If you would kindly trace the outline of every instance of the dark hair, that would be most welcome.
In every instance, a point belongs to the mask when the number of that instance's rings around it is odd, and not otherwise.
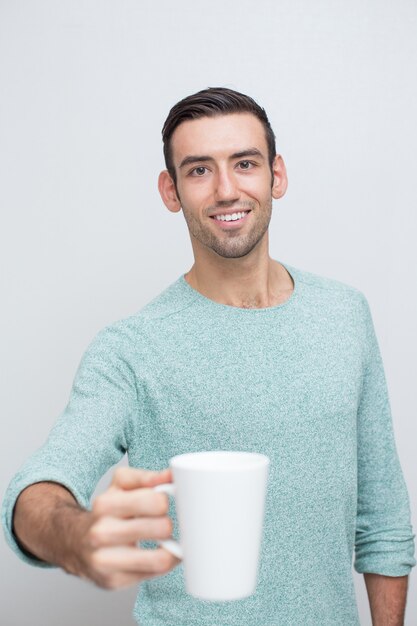
[[[247,112],[256,116],[264,126],[268,150],[268,154],[271,171],[276,152],[275,136],[265,111],[250,97],[239,92],[226,88],[219,87],[217,88],[208,88],[186,97],[172,107],[162,129],[163,148],[166,167],[176,186],[176,175],[172,157],[172,150],[171,139],[176,128],[184,121],[207,117]]]

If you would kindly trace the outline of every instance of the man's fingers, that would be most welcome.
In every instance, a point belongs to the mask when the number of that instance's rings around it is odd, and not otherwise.
[[[102,588],[110,590],[120,589],[134,585],[136,585],[146,579],[150,579],[160,577],[162,573],[155,573],[144,575],[140,573],[122,572],[115,572],[117,573],[108,574],[100,577],[95,582]]]
[[[150,574],[163,575],[182,562],[164,548],[159,548],[152,550],[126,546],[118,546],[99,549],[93,554],[92,563],[94,569],[102,574],[107,574],[119,572],[128,572],[146,576],[147,578]]]
[[[129,490],[144,487],[154,486],[166,482],[172,482],[172,473],[170,467],[158,472],[147,470],[128,467],[119,467],[114,472],[111,484],[112,487]]]
[[[151,516],[156,517],[166,515],[169,509],[169,503],[168,496],[163,493],[159,493],[150,488],[143,488],[125,491],[116,489],[110,489],[100,495],[94,500],[92,508],[93,512],[98,516],[109,516],[127,518],[145,516]]]
[[[116,518],[108,517],[103,517],[90,528],[89,533],[90,544],[92,548],[97,548],[109,546],[119,546],[149,540],[161,540],[170,538],[172,534],[172,520],[167,516],[162,517],[147,517],[121,520]]]

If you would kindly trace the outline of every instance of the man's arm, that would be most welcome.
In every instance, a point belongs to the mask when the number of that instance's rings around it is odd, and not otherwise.
[[[141,541],[168,539],[172,532],[172,521],[167,515],[169,504],[166,494],[157,493],[152,489],[155,485],[172,481],[171,469],[167,469],[160,472],[153,472],[132,468],[117,468],[114,474],[111,486],[94,500],[91,512],[81,508],[71,494],[62,485],[46,482],[36,483],[23,490],[16,502],[13,520],[13,531],[20,545],[30,554],[46,562],[59,566],[69,573],[85,578],[106,589],[114,589],[131,585],[146,579],[164,575],[179,564],[180,560],[161,547],[156,549],[143,549],[136,544]]]
[[[414,540],[408,494],[396,448],[388,390],[382,360],[369,306],[366,299],[362,296],[362,309],[363,321],[358,327],[363,345],[363,368],[357,415],[357,455],[358,491],[355,542],[355,571],[364,574],[374,625],[402,624],[407,586],[407,577],[416,562],[414,558]]]
[[[384,576],[377,574],[369,573],[365,573],[364,577],[370,605],[373,626],[404,626],[405,609],[408,584],[408,576],[394,577]]]

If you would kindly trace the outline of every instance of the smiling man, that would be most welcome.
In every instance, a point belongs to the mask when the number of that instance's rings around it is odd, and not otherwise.
[[[223,264],[228,265],[226,259],[243,257],[249,254],[267,232],[272,212],[272,194],[276,199],[285,193],[286,183],[285,168],[281,157],[276,156],[271,168],[268,161],[265,133],[261,122],[251,114],[240,114],[200,119],[184,123],[177,128],[172,140],[175,144],[175,160],[179,162],[175,186],[171,174],[167,171],[161,172],[159,184],[161,193],[169,209],[176,212],[182,209],[192,238],[196,260],[200,261],[200,256],[204,250],[214,250]],[[193,155],[192,151],[200,145],[204,155]],[[250,147],[252,142],[260,148]],[[238,148],[247,145],[246,150]]]
[[[174,107],[165,125],[164,131],[167,168],[159,176],[159,189],[166,206],[173,212],[182,210],[189,230],[195,259],[194,265],[185,277],[191,286],[216,301],[238,307],[259,308],[272,306],[288,298],[293,289],[291,277],[283,266],[270,258],[268,252],[268,231],[272,210],[272,198],[278,199],[286,192],[287,176],[282,156],[275,154],[275,138],[266,117],[262,120],[251,111],[230,112],[226,115],[205,116],[184,121],[173,129],[176,112]],[[237,97],[229,93],[229,98]]]
[[[4,500],[3,517],[6,536],[13,549],[26,562],[43,567],[56,566],[111,590],[141,582],[133,616],[141,626],[359,626],[352,575],[352,559],[357,572],[364,573],[374,626],[401,626],[404,622],[408,575],[415,562],[408,496],[396,450],[384,370],[367,300],[358,289],[275,260],[269,256],[268,232],[274,199],[282,198],[288,185],[284,159],[276,153],[275,137],[264,110],[250,97],[228,89],[214,88],[186,97],[172,108],[162,130],[166,168],[159,176],[159,192],[169,211],[184,213],[194,253],[194,265],[138,312],[101,330],[86,350],[76,374],[68,403],[43,447],[32,455],[12,480]],[[254,595],[235,602],[203,602],[186,594],[179,560],[154,542],[176,533],[176,513],[166,496],[149,488],[172,479],[167,462],[176,454],[215,449],[264,452],[271,460],[258,582]],[[130,467],[116,470],[110,488],[89,504],[98,479],[127,452]]]

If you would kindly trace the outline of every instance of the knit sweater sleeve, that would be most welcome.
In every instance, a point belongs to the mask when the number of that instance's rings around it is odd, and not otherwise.
[[[9,484],[3,503],[2,520],[6,539],[11,547],[20,558],[30,564],[45,567],[51,566],[35,558],[20,548],[13,532],[13,511],[18,495],[28,486],[36,482],[49,481],[60,483],[69,489],[82,507],[89,508],[90,499],[98,481],[109,468],[120,460],[127,450],[131,418],[136,408],[137,398],[135,376],[123,351],[121,334],[114,327],[109,326],[99,332],[85,351],[75,376],[67,406],[58,418],[45,443],[23,465]]]
[[[354,567],[358,573],[374,573],[393,577],[407,575],[416,562],[414,558],[414,540],[410,520],[409,500],[395,444],[390,405],[384,369],[368,302],[362,295],[365,335],[365,360],[362,387],[357,416],[358,440],[358,493]]]

